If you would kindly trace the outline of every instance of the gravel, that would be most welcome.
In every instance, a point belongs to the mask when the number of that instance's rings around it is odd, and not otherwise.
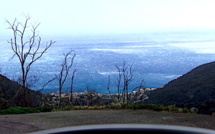
[[[16,115],[0,115],[0,127],[1,133],[18,133],[16,134],[22,133],[26,133],[56,128],[85,125],[106,124],[151,124],[172,125],[185,126],[203,128],[211,129],[215,130],[215,117],[209,115],[205,115],[190,113],[175,113],[163,111],[158,112],[147,110],[74,110],[70,111],[63,111],[43,113],[24,114]]]

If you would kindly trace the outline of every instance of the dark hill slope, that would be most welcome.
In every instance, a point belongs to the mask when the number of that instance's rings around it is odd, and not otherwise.
[[[186,74],[174,80],[173,80],[166,85],[164,87],[154,91],[149,95],[149,100],[148,98],[147,103],[156,104],[171,105],[169,104],[183,105],[187,106],[189,105],[197,107],[207,106],[211,107],[211,105],[215,105],[215,62],[211,62],[211,63],[204,64],[192,70]]]
[[[15,82],[2,75],[0,75],[0,110],[3,109],[5,109],[9,107],[18,106],[19,106],[38,107],[42,98],[42,93],[28,89],[22,87],[22,86]],[[25,91],[26,96],[24,99],[24,89]]]

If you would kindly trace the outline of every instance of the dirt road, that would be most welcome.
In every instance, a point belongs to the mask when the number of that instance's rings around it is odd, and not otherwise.
[[[215,117],[207,115],[194,114],[190,113],[172,113],[163,111],[159,112],[144,110],[75,110],[71,111],[62,111],[58,112],[40,113],[29,114],[15,115],[6,115],[0,116],[0,133],[25,133],[48,129],[64,127],[81,125],[104,124],[111,124],[115,123],[120,124],[124,123],[151,124],[174,125],[186,126],[203,128],[214,129],[215,131]]]

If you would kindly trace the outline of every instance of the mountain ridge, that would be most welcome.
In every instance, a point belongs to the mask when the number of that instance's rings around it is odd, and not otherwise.
[[[215,62],[211,62],[199,66],[193,69],[187,73],[181,76],[176,79],[171,81],[163,87],[151,92],[147,101],[146,99],[146,103],[164,105],[175,105],[187,107],[196,107],[199,109],[206,109],[202,107],[208,107],[209,112],[212,108],[212,111],[215,111],[215,66]],[[207,111],[202,111],[203,113]],[[211,107],[211,105],[214,105],[214,106]]]
[[[3,109],[9,108],[10,107],[19,106],[24,107],[22,106],[32,107],[36,107],[40,106],[41,101],[42,97],[42,93],[26,88],[20,85],[16,82],[9,79],[7,77],[0,74],[0,110]],[[26,97],[24,97],[24,94],[26,94]]]

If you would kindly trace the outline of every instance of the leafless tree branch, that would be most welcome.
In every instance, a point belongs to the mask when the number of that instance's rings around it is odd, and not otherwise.
[[[61,69],[59,75],[56,75],[57,80],[58,78],[59,88],[59,105],[61,108],[61,95],[64,83],[65,83],[69,74],[69,72],[72,66],[73,66],[75,55],[76,57],[76,54],[72,54],[73,50],[69,51],[68,53],[64,54],[64,59],[61,65]],[[73,76],[74,74],[76,72],[73,72]],[[74,78],[73,79],[74,81]]]
[[[44,90],[45,86],[49,85],[48,84],[56,79],[56,77],[54,77],[54,78],[46,82],[40,90],[37,91],[42,92],[40,91]]]
[[[129,96],[128,94],[129,86],[130,82],[134,80],[133,77],[133,72],[132,68],[134,63],[133,63],[130,65],[126,65],[126,62],[123,62],[123,64],[121,68],[115,65],[118,71],[118,77],[116,82],[117,84],[118,95],[120,92],[121,80],[122,78],[123,86],[121,94],[122,98],[122,103],[128,103]]]
[[[31,69],[32,64],[42,57],[45,52],[56,42],[51,40],[52,41],[47,42],[48,46],[47,44],[44,49],[41,46],[41,36],[40,38],[37,34],[36,36],[36,31],[39,25],[40,24],[35,25],[31,25],[32,29],[31,31],[32,33],[31,38],[30,36],[28,40],[26,37],[26,33],[29,23],[30,17],[26,16],[25,22],[23,24],[15,19],[14,20],[12,23],[10,21],[6,20],[10,27],[8,28],[11,29],[13,33],[13,38],[12,38],[7,42],[11,44],[11,48],[14,53],[11,59],[13,59],[16,55],[18,58],[21,66],[22,74],[22,86],[27,87],[27,81],[29,72]]]
[[[42,57],[45,52],[56,42],[51,40],[52,41],[50,41],[46,43],[49,44],[44,47],[41,46],[41,37],[38,37],[40,36],[36,34],[36,32],[39,25],[40,24],[34,25],[31,24],[31,33],[29,38],[27,38],[27,30],[29,27],[30,16],[26,16],[24,23],[18,22],[16,18],[11,22],[8,20],[5,21],[9,24],[9,29],[12,30],[13,36],[8,42],[11,46],[11,48],[14,54],[13,55],[11,59],[12,59],[15,57],[17,57],[19,61],[21,69],[22,75],[22,86],[25,88],[27,88],[36,82],[37,80],[35,77],[33,81],[29,81],[28,76],[29,76],[29,72],[31,69],[32,64]],[[22,97],[26,98],[27,92],[26,93],[27,90],[25,89],[24,92],[24,96]]]

